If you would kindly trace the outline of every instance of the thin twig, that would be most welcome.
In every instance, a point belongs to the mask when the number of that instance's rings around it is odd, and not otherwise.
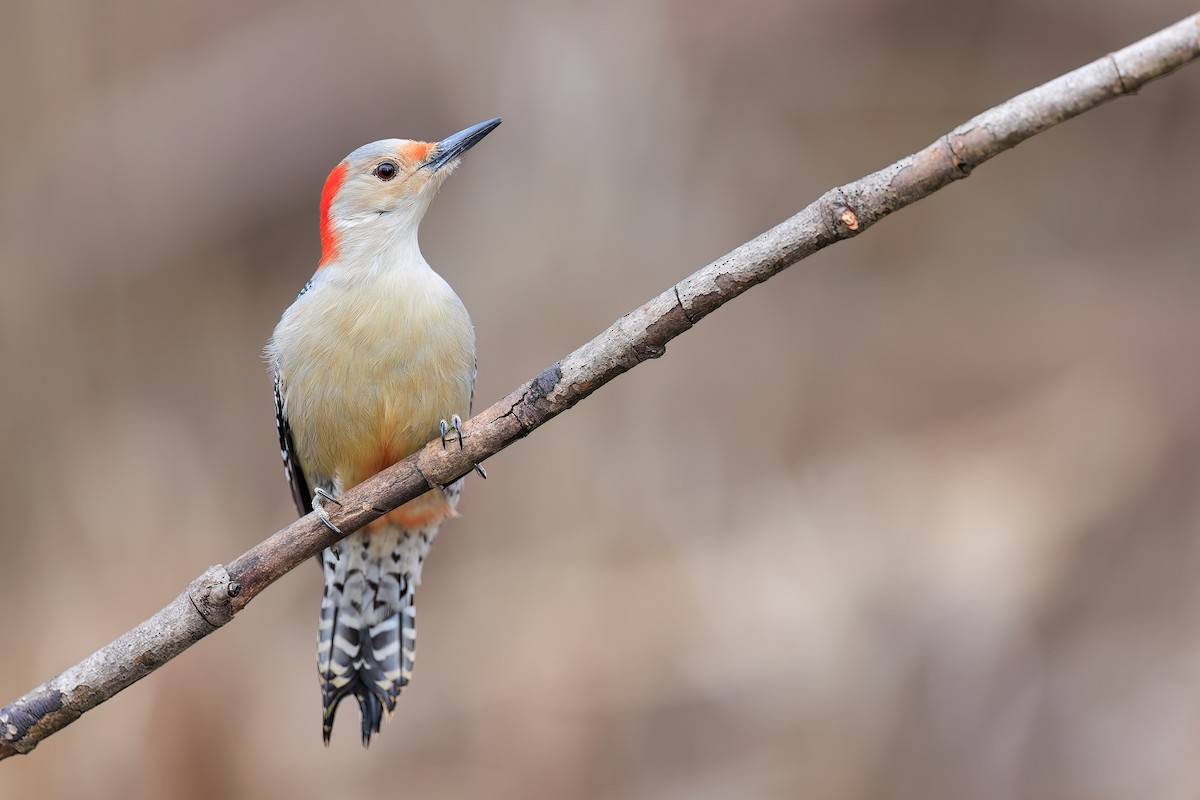
[[[616,321],[607,330],[466,423],[462,450],[443,451],[438,441],[346,492],[331,513],[334,523],[348,533],[432,488],[446,485],[641,362],[663,355],[667,343],[734,297],[825,246],[860,233],[880,219],[969,174],[973,168],[1030,137],[1171,72],[1200,56],[1200,13],[1125,48],[990,109],[917,152],[873,174],[830,191],[791,218],[697,272]],[[31,751],[39,742],[158,667],[228,621],[271,583],[339,538],[311,514],[282,529],[226,566],[211,567],[160,612],[70,669],[0,710],[0,759]]]

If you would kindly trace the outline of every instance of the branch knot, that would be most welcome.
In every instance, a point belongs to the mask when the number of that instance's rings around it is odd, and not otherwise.
[[[216,565],[211,567],[188,587],[188,597],[198,614],[209,624],[215,628],[220,627],[232,619],[233,611],[230,605],[231,598],[235,597],[241,593],[241,584],[231,580],[228,572],[223,565]]]

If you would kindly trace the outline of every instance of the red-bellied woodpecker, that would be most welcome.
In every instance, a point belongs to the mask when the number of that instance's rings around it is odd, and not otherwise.
[[[282,317],[265,351],[274,374],[277,421],[286,474],[300,515],[313,510],[332,528],[323,503],[418,449],[433,438],[461,437],[461,417],[470,413],[476,373],[474,331],[466,309],[451,288],[426,262],[418,246],[418,227],[435,193],[466,152],[501,123],[494,118],[434,143],[392,139],[370,143],[351,153],[330,173],[320,197],[321,257],[318,269]],[[337,705],[352,693],[360,705],[364,747],[411,678],[415,651],[414,589],[420,580],[422,563],[443,519],[455,516],[462,479],[440,490],[428,492],[366,526],[320,556],[326,584],[320,610],[317,659],[323,698],[323,738],[328,745]]]

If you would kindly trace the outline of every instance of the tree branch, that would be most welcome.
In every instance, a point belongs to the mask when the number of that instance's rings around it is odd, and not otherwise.
[[[857,235],[880,219],[967,175],[986,160],[1053,126],[1115,98],[1133,92],[1152,79],[1167,74],[1200,56],[1200,13],[982,113],[921,150],[871,175],[831,190],[796,215],[688,277],[616,321],[611,327],[463,425],[463,448],[443,451],[437,441],[341,495],[341,506],[330,506],[334,523],[348,533],[429,489],[446,485],[641,362],[663,355],[668,342],[734,297],[829,244]],[[158,613],[76,665],[0,710],[0,759],[31,751],[39,742],[146,675],[228,621],[273,581],[341,538],[310,514],[272,535],[228,565],[211,567]]]

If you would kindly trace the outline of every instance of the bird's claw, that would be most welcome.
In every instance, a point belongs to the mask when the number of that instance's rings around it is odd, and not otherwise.
[[[323,488],[316,488],[314,494],[312,501],[312,509],[318,518],[331,530],[340,535],[342,534],[341,530],[331,522],[328,511],[324,507],[324,501],[328,501],[340,506],[343,504]],[[336,546],[334,549],[336,554]]]
[[[459,445],[459,450],[463,449],[463,440],[462,421],[460,415],[454,414],[448,424],[444,419],[440,421],[440,437],[443,450],[447,450],[447,434],[453,429]],[[485,470],[481,465],[476,463],[472,468],[484,479],[488,478]]]
[[[452,415],[450,423],[447,423],[445,419],[440,421],[440,437],[443,450],[446,450],[447,435],[451,428],[455,431],[460,450],[463,449],[463,441],[462,422],[461,417],[457,414]]]

